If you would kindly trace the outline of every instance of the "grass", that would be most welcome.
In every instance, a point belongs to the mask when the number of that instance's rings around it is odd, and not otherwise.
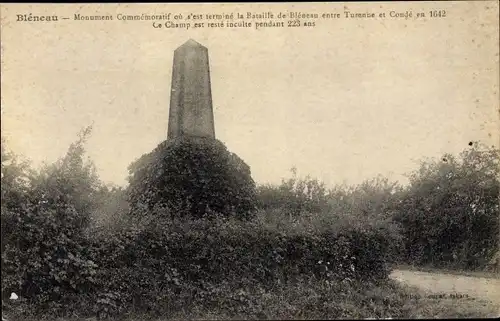
[[[212,297],[206,302],[196,302],[188,306],[182,311],[165,311],[162,317],[153,316],[137,311],[125,316],[111,320],[137,321],[150,320],[155,321],[197,319],[285,319],[289,320],[310,319],[332,319],[427,318],[450,318],[493,317],[499,315],[499,309],[489,302],[468,298],[432,298],[415,288],[400,284],[391,280],[381,281],[376,284],[344,283],[327,284],[327,282],[311,279],[304,279],[291,284],[277,285],[271,292],[263,291],[257,286],[247,288],[243,291],[222,286],[221,293]],[[93,321],[97,318],[57,318],[36,316],[38,317],[8,318],[9,321],[17,320],[22,321],[48,320],[67,321]]]

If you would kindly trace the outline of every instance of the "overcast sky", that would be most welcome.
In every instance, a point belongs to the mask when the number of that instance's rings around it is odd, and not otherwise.
[[[173,51],[191,37],[209,49],[216,137],[251,166],[253,178],[259,183],[275,183],[290,175],[290,167],[295,166],[301,176],[309,174],[331,185],[338,183],[357,183],[380,174],[404,182],[404,174],[416,168],[423,157],[437,157],[446,152],[457,153],[466,148],[469,141],[479,140],[498,147],[499,107],[498,2],[474,2],[440,3],[439,7],[448,11],[445,19],[429,19],[317,20],[314,28],[220,29],[154,29],[149,21],[115,22],[72,21],[73,13],[92,14],[191,12],[284,11],[286,6],[276,4],[242,5],[132,5],[119,7],[115,5],[2,5],[2,73],[1,77],[2,133],[7,139],[9,148],[31,159],[36,166],[45,161],[52,162],[63,155],[81,128],[94,123],[93,134],[88,143],[88,153],[95,163],[103,181],[125,184],[128,164],[166,139]],[[347,5],[350,11],[422,11],[426,12],[437,3],[334,3],[326,5],[288,5],[289,11],[342,13]],[[16,13],[65,14],[72,19],[53,23],[32,23],[16,22]]]

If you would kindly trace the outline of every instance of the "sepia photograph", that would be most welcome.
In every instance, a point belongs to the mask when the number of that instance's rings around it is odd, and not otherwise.
[[[0,4],[1,84],[1,271],[2,321],[193,320],[242,320],[499,318],[500,314],[500,116],[499,1],[436,1],[352,2],[214,3],[176,3]]]

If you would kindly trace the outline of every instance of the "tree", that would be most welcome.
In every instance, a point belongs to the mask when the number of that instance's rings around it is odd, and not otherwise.
[[[292,177],[287,179],[283,179],[280,185],[275,185],[267,184],[258,186],[257,191],[258,208],[265,210],[270,209],[280,209],[285,211],[293,218],[305,213],[318,213],[326,209],[327,203],[327,190],[323,182],[309,176],[302,178],[297,177],[296,168],[291,168]]]
[[[485,265],[498,249],[499,221],[499,150],[492,147],[487,147],[478,143],[474,143],[457,157],[447,154],[439,160],[428,160],[422,163],[420,169],[410,175],[410,186],[404,191],[395,220],[403,224],[405,231],[407,260],[416,264],[427,264],[469,269],[477,268]]]
[[[90,136],[93,127],[89,126],[80,131],[77,141],[70,145],[65,156],[54,163],[49,165],[44,165],[34,178],[32,184],[32,192],[37,201],[48,206],[57,206],[57,204],[71,204],[80,217],[82,226],[88,225],[91,213],[96,209],[98,205],[96,201],[97,196],[102,186],[96,171],[94,163],[88,159],[85,159],[85,144]]]
[[[92,163],[84,160],[84,144],[91,131],[91,127],[86,127],[79,135],[77,142],[71,144],[66,155],[53,164],[44,166],[39,172],[22,167],[16,167],[16,163],[7,161],[15,159],[2,149],[2,293],[14,291],[23,297],[48,301],[63,296],[64,289],[72,291],[84,291],[89,284],[89,275],[95,272],[93,262],[84,259],[83,254],[87,248],[83,233],[88,225],[91,211],[96,207],[94,196],[99,189],[100,183]],[[20,176],[25,180],[18,180]]]
[[[31,169],[28,161],[24,160],[20,157],[7,149],[6,145],[6,141],[3,136],[1,139],[1,190],[2,208],[17,206],[22,203],[24,199],[28,194],[28,192],[31,187],[31,180],[35,172]]]

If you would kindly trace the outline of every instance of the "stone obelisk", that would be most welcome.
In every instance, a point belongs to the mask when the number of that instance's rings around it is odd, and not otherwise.
[[[215,132],[211,90],[208,49],[197,42],[190,39],[174,51],[169,118],[167,139],[171,139],[183,136],[215,138]]]

